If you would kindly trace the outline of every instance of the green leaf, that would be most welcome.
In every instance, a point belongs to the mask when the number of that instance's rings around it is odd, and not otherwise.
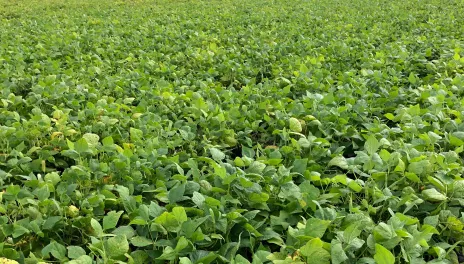
[[[325,97],[324,95],[323,102],[325,104],[330,104],[334,102],[335,100],[334,94],[332,93],[328,93]]]
[[[319,237],[319,238],[323,236],[328,226],[330,225],[331,221],[318,219],[319,218],[311,218],[307,220],[305,230],[305,235],[313,237]]]
[[[168,246],[164,248],[162,255],[157,258],[157,259],[162,260],[168,260],[172,261],[176,258],[178,254],[172,247]]]
[[[134,142],[142,140],[143,136],[143,134],[142,130],[131,127],[129,130],[130,134],[130,139],[133,143]]]
[[[187,221],[187,215],[184,208],[182,207],[175,207],[172,209],[172,213],[177,221],[180,223]]]
[[[423,223],[424,221],[424,226],[425,224],[435,227],[439,224],[439,215],[435,215],[433,216],[429,216],[425,217]]]
[[[235,257],[234,262],[232,263],[239,264],[251,264],[248,260],[239,254],[238,253]]]
[[[82,247],[78,246],[68,246],[67,248],[68,254],[68,258],[72,259],[76,259],[80,257],[81,256],[86,255],[86,253],[84,249]]]
[[[143,247],[151,245],[155,244],[154,243],[153,241],[145,237],[141,236],[135,236],[130,240],[131,244],[137,247]]]
[[[406,168],[405,163],[400,159],[399,158],[398,163],[394,170],[396,172],[404,172]]]
[[[59,243],[55,241],[53,241],[43,248],[41,252],[43,256],[49,256],[50,253],[55,259],[62,260],[66,258],[66,247]]]
[[[331,160],[329,161],[328,166],[336,166],[343,169],[348,169],[348,164],[346,160],[343,156],[336,156]]]
[[[21,236],[30,232],[28,229],[20,225],[16,224],[14,224],[13,227],[13,232],[12,236],[13,238],[17,238]]]
[[[109,257],[116,257],[121,256],[128,252],[129,248],[129,244],[126,237],[123,235],[116,235],[118,236],[108,238],[106,242],[106,252]]]
[[[266,202],[269,198],[269,194],[262,192],[264,193],[251,193],[248,198],[249,198],[250,201],[256,203],[262,203]]]
[[[391,113],[388,113],[384,115],[387,119],[392,120],[394,120],[395,116]]]
[[[300,121],[297,119],[292,117],[292,118],[289,119],[289,127],[291,131],[299,133],[302,132],[302,127]]]
[[[111,232],[112,234],[119,235],[125,235],[128,239],[132,238],[136,234],[134,229],[130,226],[119,226]]]
[[[186,185],[184,184],[178,184],[178,185],[174,187],[170,190],[168,194],[168,198],[170,203],[173,204],[181,200],[183,197],[185,190]]]
[[[354,180],[352,180],[348,183],[348,187],[354,191],[358,193],[362,191],[363,189],[361,185]]]
[[[431,189],[427,189],[423,191],[422,192],[422,196],[423,196],[425,200],[435,202],[444,201],[448,198],[445,195],[437,191],[437,190],[433,188]]]
[[[48,217],[43,224],[42,229],[45,230],[49,230],[53,229],[56,224],[57,223],[63,218],[60,216],[50,216],[52,217]]]
[[[91,148],[95,148],[98,145],[100,137],[96,134],[91,133],[87,133],[83,135],[83,137],[86,141],[87,142],[89,147]]]
[[[44,178],[45,182],[50,183],[55,186],[59,183],[61,179],[60,178],[59,174],[56,172],[50,172],[52,173],[47,173]]]
[[[173,230],[178,227],[180,226],[180,225],[176,217],[172,213],[164,212],[161,215],[154,219],[155,223],[159,224],[163,226],[168,230]],[[186,215],[185,213],[185,217],[186,219]]]
[[[114,141],[112,137],[110,136],[106,137],[102,140],[103,147],[104,146],[106,147],[114,145]]]
[[[200,207],[204,204],[205,200],[205,197],[200,193],[195,191],[193,194],[192,199],[192,200],[195,204],[196,205],[199,207]]]
[[[452,197],[457,198],[463,198],[464,196],[464,180],[460,179],[462,180],[457,180],[453,182],[452,187]]]
[[[305,172],[307,167],[308,159],[306,158],[304,159],[295,159],[293,163],[293,166],[292,171],[297,172],[303,175]]]
[[[374,228],[374,237],[376,240],[377,241],[382,241],[391,239],[395,236],[396,236],[395,232],[391,226],[385,223],[381,222]]]
[[[330,262],[331,257],[329,252],[323,248],[323,242],[319,239],[321,238],[315,238],[313,239],[312,239],[303,246],[300,250],[301,255],[307,257],[308,261],[308,263],[315,264],[329,264]]]
[[[224,159],[225,158],[225,154],[223,152],[216,148],[210,148],[210,152],[214,160],[218,161],[218,162]]]
[[[440,179],[436,178],[437,177],[428,176],[427,179],[429,182],[441,191],[444,192],[446,191],[446,187],[445,186]]]
[[[103,230],[100,224],[97,220],[93,219],[91,219],[91,227],[93,228],[95,235],[99,237],[103,235]]]
[[[81,139],[77,141],[74,145],[76,151],[80,154],[81,154],[89,150],[89,146],[85,138],[81,138]]]
[[[192,264],[192,263],[189,258],[185,257],[180,257],[179,260],[179,264]]]
[[[381,245],[379,244],[375,244],[375,252],[374,259],[376,262],[376,264],[394,264],[395,262],[395,258],[393,254],[387,249]]]
[[[40,188],[35,190],[35,192],[39,201],[43,201],[50,197],[50,192],[48,186],[49,185],[45,185]]]
[[[412,84],[416,84],[416,78],[413,72],[411,72],[408,78],[408,81]]]
[[[73,260],[72,260],[66,263],[69,264],[92,264],[93,262],[91,257],[86,255],[83,255],[78,258]]]
[[[174,250],[177,252],[179,252],[186,248],[189,244],[189,241],[183,236],[181,237],[180,237]]]
[[[331,258],[332,264],[339,264],[344,263],[347,259],[348,261],[348,257],[345,252],[340,241],[333,239],[331,243]]]
[[[373,136],[375,135],[370,135],[366,142],[365,143],[364,147],[370,156],[371,155],[372,155],[377,152],[377,151],[381,145],[379,141]]]
[[[422,181],[420,179],[415,173],[407,172],[405,173],[405,177],[406,177],[413,182],[414,182],[418,183]]]
[[[115,212],[116,211],[111,211],[107,213],[107,214],[103,219],[103,230],[107,230],[110,229],[115,228],[120,217],[123,213],[123,211]]]
[[[427,160],[423,160],[421,161],[415,162],[411,162],[408,167],[408,171],[416,174],[417,175],[422,175],[426,173],[429,166],[430,166],[430,162]]]

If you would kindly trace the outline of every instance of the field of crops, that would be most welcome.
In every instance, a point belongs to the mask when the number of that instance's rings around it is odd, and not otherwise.
[[[250,263],[367,264],[420,263],[451,264],[464,263],[464,2],[460,0],[323,0],[268,1],[224,0],[138,0],[126,1],[104,0],[0,0],[0,256],[22,263],[204,263]]]

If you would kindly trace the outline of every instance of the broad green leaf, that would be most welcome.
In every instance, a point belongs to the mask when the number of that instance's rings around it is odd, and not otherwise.
[[[184,194],[186,185],[184,184],[178,184],[178,185],[174,187],[170,190],[168,194],[168,198],[170,203],[175,203],[181,200]]]
[[[417,175],[421,175],[426,173],[429,166],[430,166],[430,162],[427,160],[423,160],[421,161],[415,162],[411,162],[408,167],[408,171],[416,174]]]
[[[107,230],[110,229],[115,228],[119,220],[119,219],[123,213],[123,211],[115,212],[116,211],[111,211],[107,213],[107,214],[103,219],[103,230]]]
[[[74,147],[76,151],[80,154],[81,154],[89,150],[89,146],[87,140],[85,138],[81,138],[81,139],[74,143]]]
[[[249,198],[250,201],[256,203],[262,203],[266,202],[269,198],[269,196],[268,194],[263,192],[264,193],[251,193],[248,198]]]
[[[406,171],[405,175],[407,178],[413,182],[414,182],[418,183],[422,181],[420,179],[415,173],[407,172]]]
[[[192,199],[193,202],[199,207],[201,207],[205,201],[205,197],[200,193],[195,191],[193,194]]]
[[[348,169],[348,164],[346,160],[343,156],[337,156],[333,158],[332,158],[328,164],[329,168],[331,166],[336,166],[343,169]]]
[[[335,220],[335,219],[337,216],[337,212],[335,209],[331,208],[319,208],[314,214],[315,217],[320,219],[327,220]]]
[[[55,241],[53,241],[50,243],[41,250],[42,255],[44,256],[48,256],[50,255],[59,260],[64,260],[66,257],[66,247],[59,243]]]
[[[91,221],[91,225],[94,231],[95,235],[99,237],[103,235],[103,229],[99,222],[96,220],[92,218]]]
[[[463,198],[464,196],[464,180],[457,180],[453,182],[452,187],[452,197],[457,198]]]
[[[128,252],[129,248],[129,244],[126,237],[123,235],[116,235],[118,236],[108,238],[106,241],[106,245],[105,246],[107,255],[110,257],[116,257],[121,256]]]
[[[143,139],[143,134],[142,130],[131,127],[130,130],[130,140],[133,142],[139,141]]]
[[[413,72],[411,72],[408,78],[408,81],[412,84],[416,84],[417,81],[415,76]]]
[[[176,258],[178,254],[172,247],[168,246],[166,247],[165,247],[162,254],[156,259],[163,260],[168,260],[172,261]]]
[[[332,93],[328,93],[325,97],[324,95],[323,102],[325,104],[330,104],[334,102],[335,100],[334,94]]]
[[[111,232],[112,234],[119,235],[124,235],[129,239],[130,239],[135,236],[136,233],[134,229],[130,226],[119,226]]]
[[[333,239],[331,243],[331,263],[334,264],[339,264],[344,263],[347,259],[348,261],[348,257],[346,254],[344,250],[341,242],[337,240]]]
[[[358,193],[362,191],[363,189],[361,185],[354,180],[353,180],[349,182],[348,185],[349,188]]]
[[[430,183],[443,192],[447,191],[445,186],[440,179],[437,178],[432,176],[428,176],[427,179]]]
[[[76,259],[80,257],[81,256],[86,255],[86,253],[84,249],[82,247],[78,246],[68,246],[67,249],[68,255],[67,253],[68,258],[72,259]]]
[[[394,264],[395,262],[395,258],[393,254],[387,249],[381,245],[379,244],[375,244],[375,252],[374,258],[376,262],[376,264]]]
[[[177,221],[180,223],[187,221],[187,215],[184,208],[182,207],[175,207],[172,209],[172,213]]]
[[[171,230],[180,226],[179,221],[178,222],[176,215],[175,217],[172,213],[164,212],[161,215],[154,219],[155,223],[159,224],[165,227],[166,229]],[[186,215],[185,213],[185,217],[186,219]]]
[[[35,190],[35,192],[39,201],[43,201],[48,198],[49,198],[50,194],[49,188],[48,185],[45,185],[40,188]]]
[[[114,145],[114,141],[112,137],[110,136],[106,137],[102,140],[103,147],[104,146],[110,146]]]
[[[372,155],[377,152],[377,151],[381,145],[377,139],[376,139],[374,135],[370,135],[366,142],[365,143],[364,147],[370,156],[371,155]]]
[[[328,226],[330,225],[331,221],[318,219],[319,218],[311,218],[307,220],[305,230],[305,235],[313,237],[319,237],[319,238],[323,236]]]
[[[310,263],[319,264],[329,264],[331,258],[330,254],[327,250],[323,248],[323,242],[319,239],[321,238],[316,238],[312,239],[303,246],[300,250],[301,255],[305,256]]]
[[[50,216],[52,217],[48,217],[43,224],[42,229],[47,230],[52,230],[55,226],[62,218],[61,216]]]
[[[295,159],[293,163],[293,166],[292,171],[297,172],[301,174],[304,174],[306,170],[307,166],[308,160],[307,158],[303,159]]]
[[[141,236],[136,236],[131,239],[130,240],[131,244],[137,247],[143,247],[151,245],[155,244],[154,243],[153,241],[145,237]]]
[[[61,180],[59,174],[56,172],[50,172],[52,173],[47,173],[44,178],[45,181],[54,185],[54,186],[58,184]]]
[[[376,241],[380,241],[392,239],[396,235],[392,227],[392,226],[389,225],[385,223],[381,222],[374,228],[374,239],[375,237]]]
[[[181,237],[180,237],[174,250],[177,252],[180,252],[181,251],[189,245],[189,243],[187,239],[183,236]]]
[[[251,264],[248,260],[241,255],[239,254],[238,253],[235,257],[235,259],[233,263],[238,264]]]
[[[425,224],[435,227],[438,225],[439,221],[439,215],[434,215],[436,216],[428,216],[424,218],[424,224]]]
[[[179,260],[179,264],[192,264],[192,263],[189,258],[185,257],[180,257]]]
[[[17,238],[21,236],[30,232],[28,229],[20,225],[16,224],[14,224],[13,227],[13,232],[12,236],[13,238]]]
[[[392,120],[394,120],[395,116],[391,113],[388,113],[384,115],[387,119]]]
[[[81,256],[76,259],[72,260],[66,263],[69,264],[92,264],[93,262],[91,257],[86,255],[83,255]]]
[[[219,162],[225,158],[225,154],[223,152],[216,148],[210,148],[211,156],[212,154],[213,159]]]
[[[437,191],[437,190],[433,188],[431,189],[427,189],[422,191],[422,196],[423,196],[425,200],[435,202],[444,201],[448,198],[445,195]]]

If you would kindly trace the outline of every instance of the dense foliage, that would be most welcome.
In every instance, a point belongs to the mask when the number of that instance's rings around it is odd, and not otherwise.
[[[308,263],[315,264],[334,263],[458,263],[463,261],[464,225],[464,96],[464,6],[461,0],[351,0],[246,1],[242,0],[182,1],[0,0],[0,240],[0,256],[23,263],[54,262],[83,263]]]

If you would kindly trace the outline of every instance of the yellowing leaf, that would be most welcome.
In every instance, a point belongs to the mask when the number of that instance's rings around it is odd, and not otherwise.
[[[302,127],[300,121],[297,119],[292,117],[292,118],[289,119],[289,127],[291,131],[300,133],[301,131],[302,133]]]

